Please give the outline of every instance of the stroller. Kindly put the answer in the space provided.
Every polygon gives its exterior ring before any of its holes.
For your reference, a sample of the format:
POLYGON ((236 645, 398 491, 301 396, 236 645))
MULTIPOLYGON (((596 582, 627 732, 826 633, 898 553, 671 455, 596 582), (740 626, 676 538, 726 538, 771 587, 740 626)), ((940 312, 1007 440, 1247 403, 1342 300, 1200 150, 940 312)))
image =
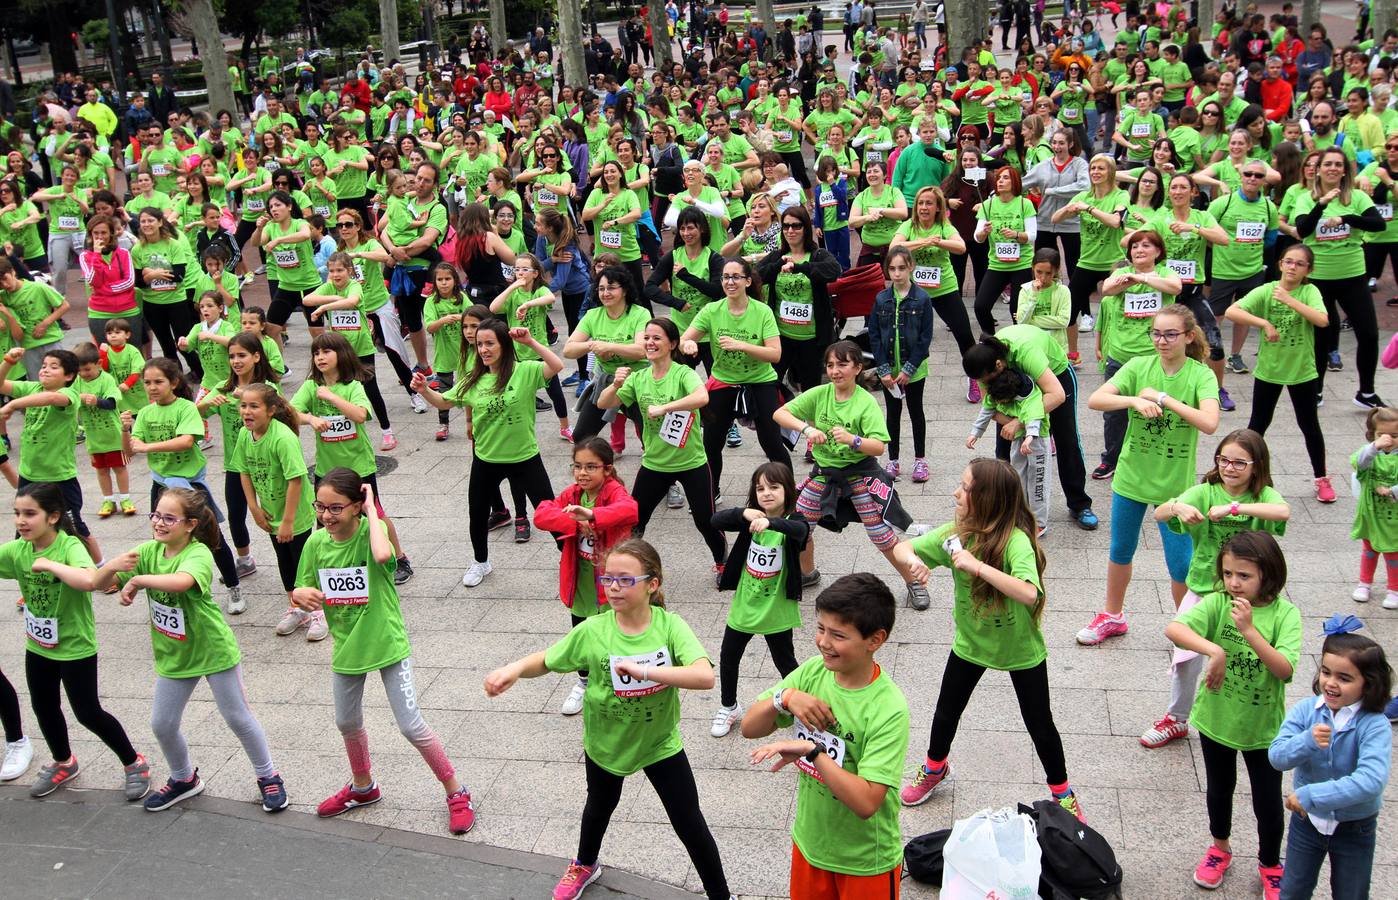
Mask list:
MULTIPOLYGON (((887 286, 882 267, 875 262, 849 269, 837 280, 829 284, 828 288, 835 316, 834 336, 836 340, 843 339, 843 332, 850 319, 867 317, 872 311, 876 296, 887 286)), ((871 361, 867 324, 864 329, 850 338, 863 349, 867 359, 871 361)))

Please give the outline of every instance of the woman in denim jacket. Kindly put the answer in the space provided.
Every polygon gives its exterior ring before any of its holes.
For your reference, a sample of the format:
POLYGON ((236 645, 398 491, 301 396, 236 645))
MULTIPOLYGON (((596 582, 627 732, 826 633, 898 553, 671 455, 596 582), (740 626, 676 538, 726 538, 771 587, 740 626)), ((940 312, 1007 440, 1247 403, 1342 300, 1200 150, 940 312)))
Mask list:
POLYGON ((889 435, 887 472, 895 480, 900 474, 899 451, 900 427, 903 399, 907 398, 915 456, 912 480, 917 483, 926 482, 930 474, 925 458, 926 424, 923 395, 927 374, 927 359, 933 332, 932 303, 926 291, 912 283, 913 261, 911 251, 902 247, 893 247, 885 259, 886 273, 892 285, 876 296, 873 310, 868 318, 870 346, 886 404, 886 425, 889 435))

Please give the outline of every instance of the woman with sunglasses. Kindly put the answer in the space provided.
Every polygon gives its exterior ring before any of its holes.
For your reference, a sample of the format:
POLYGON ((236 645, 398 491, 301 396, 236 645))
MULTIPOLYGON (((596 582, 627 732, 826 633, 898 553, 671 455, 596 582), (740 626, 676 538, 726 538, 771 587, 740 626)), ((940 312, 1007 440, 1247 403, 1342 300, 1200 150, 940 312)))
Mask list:
POLYGON ((356 210, 362 220, 368 216, 367 175, 370 168, 370 154, 358 144, 354 132, 346 126, 336 126, 332 130, 328 149, 323 157, 328 167, 328 174, 334 181, 339 194, 338 207, 356 210))
POLYGON ((757 264, 758 273, 764 283, 768 303, 776 317, 782 352, 775 368, 779 385, 790 371, 792 384, 801 392, 820 385, 823 349, 831 342, 834 323, 828 285, 841 276, 841 265, 830 252, 816 245, 809 211, 803 206, 794 206, 781 214, 781 244, 757 264))
POLYGON ((978 323, 984 333, 993 334, 995 330, 994 307, 1007 286, 1011 298, 1017 297, 1020 287, 1029 281, 1033 243, 1037 237, 1036 211, 1032 203, 1023 196, 1020 173, 1007 164, 994 171, 995 194, 983 202, 978 212, 975 240, 988 247, 988 262, 986 276, 978 280, 974 309, 978 323))
MULTIPOLYGON (((1398 185, 1395 185, 1394 175, 1398 172, 1398 135, 1391 135, 1385 142, 1384 155, 1363 169, 1357 182, 1360 189, 1369 192, 1386 225, 1384 231, 1371 237, 1365 244, 1366 273, 1372 290, 1382 276, 1386 263, 1391 264, 1394 274, 1398 278, 1398 225, 1393 214, 1398 185)), ((1388 307, 1398 307, 1398 295, 1386 301, 1388 307)))
POLYGON ((516 183, 531 185, 530 200, 535 213, 547 209, 563 212, 568 211, 575 189, 573 175, 565 170, 562 150, 555 144, 545 140, 537 154, 537 166, 520 172, 515 179, 516 183))

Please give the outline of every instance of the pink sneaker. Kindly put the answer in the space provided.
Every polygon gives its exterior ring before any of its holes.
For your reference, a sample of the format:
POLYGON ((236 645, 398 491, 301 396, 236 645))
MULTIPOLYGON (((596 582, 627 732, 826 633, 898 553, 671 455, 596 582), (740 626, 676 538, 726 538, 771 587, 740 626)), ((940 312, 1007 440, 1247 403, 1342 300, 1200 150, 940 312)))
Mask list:
POLYGON ((899 461, 895 460, 891 460, 885 468, 885 470, 891 480, 898 480, 901 473, 901 467, 899 461))
POLYGON ((1206 889, 1213 890, 1221 886, 1224 876, 1232 861, 1232 854, 1210 845, 1204 857, 1194 871, 1193 879, 1197 885, 1206 889))
POLYGON ((950 774, 950 763, 945 763, 939 772, 930 772, 925 764, 918 767, 912 783, 904 787, 900 792, 901 803, 906 806, 912 806, 919 805, 927 800, 934 789, 948 778, 950 774))
POLYGON ((353 792, 352 784, 346 784, 340 791, 320 803, 317 809, 317 816, 325 818, 334 817, 355 808, 376 803, 381 799, 381 793, 379 787, 375 783, 368 792, 360 793, 353 792))
POLYGON ((1259 865, 1258 871, 1262 884, 1263 900, 1279 900, 1281 892, 1281 887, 1284 871, 1283 866, 1279 864, 1271 867, 1259 865))
POLYGON ((571 428, 564 426, 560 426, 559 431, 559 436, 562 441, 572 443, 573 441, 573 434, 571 428))
POLYGON ((968 403, 980 403, 982 400, 982 394, 980 386, 976 380, 968 378, 968 384, 966 398, 968 403))
POLYGON ((1089 625, 1077 633, 1076 639, 1079 644, 1090 646, 1099 644, 1108 638, 1127 633, 1128 627, 1124 617, 1113 617, 1104 612, 1097 614, 1089 625))
POLYGON ((474 824, 475 816, 469 792, 460 790, 447 796, 446 801, 449 812, 449 830, 454 834, 464 834, 470 831, 474 824))
POLYGON ((930 477, 930 473, 928 465, 925 459, 919 458, 915 461, 912 473, 912 481, 915 483, 924 483, 928 481, 930 477))
POLYGON ((390 431, 385 431, 382 436, 381 450, 389 451, 394 450, 397 446, 397 441, 395 435, 390 431))
POLYGON ((1082 806, 1074 791, 1070 790, 1065 795, 1053 795, 1053 799, 1062 807, 1071 813, 1081 822, 1086 824, 1086 821, 1082 806))
POLYGON ((602 868, 598 862, 590 866, 585 866, 573 861, 569 865, 563 877, 555 888, 552 895, 553 900, 574 900, 580 896, 586 887, 598 879, 602 872, 602 868))
POLYGON ((1189 730, 1187 722, 1176 719, 1173 715, 1167 713, 1139 738, 1140 743, 1147 748, 1154 749, 1162 747, 1175 740, 1187 737, 1189 730))
POLYGON ((1336 501, 1336 495, 1328 475, 1315 479, 1316 498, 1318 502, 1329 504, 1336 501))

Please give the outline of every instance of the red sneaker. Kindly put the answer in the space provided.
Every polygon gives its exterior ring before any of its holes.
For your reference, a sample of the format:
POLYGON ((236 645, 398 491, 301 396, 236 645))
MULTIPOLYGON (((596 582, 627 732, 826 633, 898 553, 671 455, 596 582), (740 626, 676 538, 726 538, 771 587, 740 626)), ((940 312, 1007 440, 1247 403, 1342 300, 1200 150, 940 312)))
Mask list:
POLYGON ((1337 498, 1328 475, 1315 479, 1316 498, 1318 502, 1325 503, 1334 503, 1337 498))
POLYGON ((447 796, 446 801, 449 813, 449 830, 454 834, 464 834, 470 831, 474 824, 475 816, 469 792, 460 790, 447 796))
POLYGON ((325 818, 334 817, 353 809, 378 802, 381 798, 380 788, 375 784, 366 792, 357 793, 353 790, 353 784, 346 784, 340 791, 320 803, 317 809, 317 816, 325 818))

